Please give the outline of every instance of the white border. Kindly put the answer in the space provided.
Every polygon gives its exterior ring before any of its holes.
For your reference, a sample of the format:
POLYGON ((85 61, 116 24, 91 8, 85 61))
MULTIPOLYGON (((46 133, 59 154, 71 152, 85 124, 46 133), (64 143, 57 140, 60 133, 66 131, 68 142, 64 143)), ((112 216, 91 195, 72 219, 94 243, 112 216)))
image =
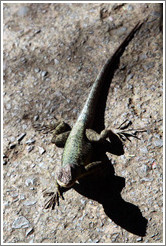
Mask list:
POLYGON ((165 245, 165 1, 87 1, 65 1, 61 0, 63 1, 1 1, 1 53, 1 86, 1 134, 1 163, 3 167, 3 148, 2 149, 3 143, 3 50, 2 52, 3 44, 3 4, 6 3, 123 3, 163 3, 163 169, 164 173, 163 178, 163 243, 95 243, 97 244, 91 243, 3 243, 3 201, 2 197, 3 193, 3 168, 1 170, 1 226, 1 245, 97 245, 119 245, 123 244, 128 245, 165 245))

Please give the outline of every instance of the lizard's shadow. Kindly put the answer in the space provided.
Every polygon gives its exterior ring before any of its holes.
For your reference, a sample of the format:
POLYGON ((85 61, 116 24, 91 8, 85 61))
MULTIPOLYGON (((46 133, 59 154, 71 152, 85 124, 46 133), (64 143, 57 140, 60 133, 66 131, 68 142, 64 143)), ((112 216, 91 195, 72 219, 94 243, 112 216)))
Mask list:
POLYGON ((146 232, 147 223, 147 219, 143 217, 140 210, 137 206, 122 199, 121 194, 120 194, 122 190, 125 186, 125 179, 121 177, 114 175, 114 170, 113 166, 110 161, 109 168, 106 169, 107 174, 106 176, 98 177, 87 177, 74 185, 74 189, 81 194, 89 198, 97 201, 102 204, 105 212, 108 217, 118 225, 130 232, 137 235, 141 236, 145 236, 146 232))
MULTIPOLYGON (((125 187, 125 179, 114 174, 114 167, 108 159, 105 153, 109 152, 116 155, 120 155, 124 154, 123 143, 115 136, 111 138, 111 142, 105 142, 104 150, 95 146, 95 150, 96 155, 97 155, 93 161, 103 160, 107 162, 108 167, 105 171, 106 175, 96 176, 98 175, 91 175, 79 181, 79 183, 76 183, 73 188, 78 192, 83 195, 89 198, 97 201, 103 205, 104 210, 108 217, 118 225, 130 232, 137 235, 141 236, 145 236, 146 232, 147 223, 147 219, 143 217, 141 211, 137 206, 122 199, 121 194, 122 189, 125 187)), ((114 63, 107 67, 107 70, 103 76, 104 85, 100 91, 100 96, 97 103, 96 108, 95 119, 93 124, 92 129, 99 133, 105 128, 104 119, 106 104, 108 93, 113 76, 115 71, 118 66, 120 58, 117 58, 114 63)), ((103 170, 101 172, 103 175, 103 170)), ((124 50, 123 48, 122 54, 124 50)))

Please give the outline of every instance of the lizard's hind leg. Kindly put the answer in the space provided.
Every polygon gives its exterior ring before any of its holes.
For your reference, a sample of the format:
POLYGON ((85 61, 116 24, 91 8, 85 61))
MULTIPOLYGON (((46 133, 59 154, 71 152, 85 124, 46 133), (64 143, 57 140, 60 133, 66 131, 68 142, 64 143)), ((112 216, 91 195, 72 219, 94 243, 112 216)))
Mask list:
POLYGON ((86 136, 90 142, 101 142, 101 143, 108 138, 111 140, 112 139, 113 139, 116 134, 110 129, 104 129, 103 132, 102 130, 100 134, 96 132, 92 129, 86 129, 86 136))
POLYGON ((53 136, 51 142, 55 144, 58 147, 64 147, 64 146, 69 135, 70 134, 71 128, 68 124, 64 122, 60 122, 56 127, 53 132, 53 136))
POLYGON ((49 124, 35 124, 33 125, 35 129, 37 129, 39 131, 43 131, 45 133, 52 132, 53 137, 52 138, 51 142, 55 144, 58 147, 64 147, 65 144, 71 130, 71 127, 66 123, 62 121, 56 121, 58 122, 53 122, 49 124))
MULTIPOLYGON (((91 129, 86 129, 86 135, 87 139, 91 142, 101 142, 101 143, 108 138, 109 138, 110 141, 112 141, 116 140, 117 136, 120 140, 124 141, 128 140, 130 141, 129 137, 133 137, 139 139, 136 134, 139 132, 144 132, 147 130, 143 129, 135 129, 131 128, 126 130, 122 130, 128 128, 128 126, 126 127, 123 126, 122 128, 117 128, 121 130, 121 131, 114 130, 114 131, 110 129, 104 129, 100 134, 91 129)), ((131 124, 130 122, 129 126, 131 124)), ((121 126, 123 125, 122 123, 121 126)))

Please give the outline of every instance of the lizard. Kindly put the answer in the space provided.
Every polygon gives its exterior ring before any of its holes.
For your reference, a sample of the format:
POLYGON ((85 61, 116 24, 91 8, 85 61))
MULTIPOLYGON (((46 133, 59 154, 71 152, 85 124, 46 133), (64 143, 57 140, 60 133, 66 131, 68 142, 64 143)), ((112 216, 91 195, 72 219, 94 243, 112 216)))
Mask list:
POLYGON ((144 22, 138 22, 123 41, 113 54, 107 61, 101 70, 91 88, 89 95, 79 116, 72 128, 66 123, 62 121, 55 124, 47 125, 42 126, 44 127, 34 126, 40 130, 48 130, 53 131, 52 143, 59 147, 64 147, 61 166, 56 175, 56 192, 45 192, 43 196, 51 196, 51 197, 44 207, 46 209, 50 208, 54 209, 55 205, 59 205, 59 198, 64 199, 63 194, 63 189, 69 189, 73 187, 76 182, 87 175, 92 175, 100 168, 104 165, 102 160, 97 160, 94 158, 95 152, 95 144, 102 145, 101 146, 109 142, 113 142, 115 140, 119 140, 119 143, 122 140, 129 139, 130 136, 138 138, 135 131, 135 134, 129 133, 130 130, 125 130, 130 124, 124 126, 123 122, 119 128, 120 132, 116 132, 111 129, 104 129, 99 133, 94 130, 93 126, 95 119, 95 115, 97 112, 97 104, 100 92, 106 80, 111 80, 115 72, 118 67, 120 62, 120 58, 124 52, 127 46, 134 36, 137 30, 139 30, 143 23, 144 22))

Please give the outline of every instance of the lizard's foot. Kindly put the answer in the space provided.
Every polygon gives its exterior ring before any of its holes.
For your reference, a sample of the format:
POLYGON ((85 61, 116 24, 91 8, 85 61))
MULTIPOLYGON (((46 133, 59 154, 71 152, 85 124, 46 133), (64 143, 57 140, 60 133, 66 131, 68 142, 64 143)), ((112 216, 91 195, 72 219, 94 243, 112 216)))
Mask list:
POLYGON ((66 123, 62 121, 53 121, 47 124, 45 123, 37 123, 39 124, 35 123, 34 122, 33 126, 37 131, 41 131, 46 134, 46 133, 51 132, 56 135, 59 135, 60 134, 71 130, 71 127, 66 123))
POLYGON ((56 205, 59 206, 59 200, 60 196, 64 201, 64 198, 61 190, 60 189, 59 185, 58 188, 56 192, 44 192, 46 190, 43 190, 43 198, 44 197, 48 197, 46 196, 52 197, 45 203, 44 207, 45 209, 52 208, 53 211, 56 205))
POLYGON ((49 124, 34 124, 33 127, 39 131, 41 131, 46 134, 46 133, 51 132, 53 136, 51 142, 55 144, 58 148, 59 147, 63 148, 70 133, 71 129, 71 127, 66 123, 62 121, 60 122, 52 122, 49 124))
POLYGON ((137 135, 137 133, 141 132, 145 132, 148 130, 142 129, 138 129, 130 128, 128 129, 129 126, 132 125, 132 122, 128 120, 126 120, 116 129, 120 129, 121 130, 120 132, 116 132, 116 133, 119 137, 120 139, 124 141, 128 140, 131 141, 129 138, 129 137, 133 137, 139 139, 140 139, 137 135))

